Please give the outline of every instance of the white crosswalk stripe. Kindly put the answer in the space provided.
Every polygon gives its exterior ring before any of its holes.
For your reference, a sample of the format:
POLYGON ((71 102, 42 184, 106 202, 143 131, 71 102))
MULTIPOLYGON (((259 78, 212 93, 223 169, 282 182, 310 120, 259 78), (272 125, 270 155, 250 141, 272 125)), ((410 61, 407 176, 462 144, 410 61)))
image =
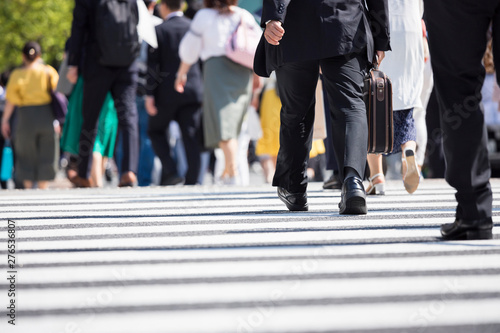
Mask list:
MULTIPOLYGON (((9 219, 16 222, 16 327, 8 324, 9 316, 2 315, 0 332, 74 333, 198 332, 385 332, 468 332, 500 333, 500 181, 492 180, 494 195, 494 240, 443 242, 439 237, 440 224, 454 221, 455 204, 454 191, 442 180, 426 180, 415 194, 409 196, 399 183, 388 183, 387 196, 368 197, 368 214, 364 216, 342 216, 338 214, 339 191, 323 191, 320 184, 310 184, 308 193, 310 212, 287 212, 271 186, 237 187, 189 187, 31 191, 0 192, 0 267, 8 279, 7 223, 9 219)), ((7 279, 0 280, 0 307, 4 309, 9 304, 7 279)))

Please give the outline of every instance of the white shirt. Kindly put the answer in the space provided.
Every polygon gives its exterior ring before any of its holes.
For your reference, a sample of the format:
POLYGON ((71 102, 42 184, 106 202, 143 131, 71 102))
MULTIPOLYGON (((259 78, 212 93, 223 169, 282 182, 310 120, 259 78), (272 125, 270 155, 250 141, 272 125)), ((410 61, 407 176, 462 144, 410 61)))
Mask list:
POLYGON ((421 0, 389 0, 390 24, 390 34, 392 51, 386 52, 385 57, 381 64, 380 69, 388 75, 392 82, 393 86, 393 110, 402 110, 421 106, 420 96, 423 84, 424 62, 423 39, 421 17, 422 19, 421 4, 421 0))
POLYGON ((220 14, 219 11, 211 8, 205 8, 198 11, 192 21, 189 32, 185 35, 180 44, 179 51, 179 55, 182 61, 188 64, 194 64, 200 57, 203 62, 211 57, 221 56, 225 55, 225 45, 230 35, 236 28, 242 17, 246 21, 260 28, 256 22, 252 14, 242 8, 231 6, 233 12, 228 14, 220 14))
POLYGON ((173 17, 182 17, 184 15, 182 11, 176 11, 171 13, 166 16, 165 21, 166 21, 173 17))

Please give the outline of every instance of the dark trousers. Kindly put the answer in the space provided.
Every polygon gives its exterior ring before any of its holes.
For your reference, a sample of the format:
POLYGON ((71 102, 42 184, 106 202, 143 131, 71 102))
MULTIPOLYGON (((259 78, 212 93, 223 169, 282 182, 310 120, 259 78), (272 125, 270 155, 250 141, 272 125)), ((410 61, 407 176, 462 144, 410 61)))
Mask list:
POLYGON ((335 154, 339 167, 340 179, 344 180, 344 167, 352 167, 360 176, 364 175, 366 163, 367 145, 367 122, 365 105, 363 99, 363 83, 367 65, 366 55, 354 54, 347 56, 340 56, 319 60, 289 63, 285 64, 276 71, 279 93, 282 102, 280 136, 280 145, 273 185, 282 187, 293 193, 301 193, 306 191, 307 185, 307 164, 311 147, 315 108, 315 90, 319 75, 319 70, 321 66, 332 118, 332 137, 335 154))
POLYGON ((428 168, 428 172, 425 178, 444 178, 446 168, 444 159, 444 155, 442 143, 442 139, 443 137, 440 122, 439 106, 436 93, 436 89, 434 88, 429 99, 426 111, 427 142, 426 153, 426 164, 428 168))
POLYGON ((83 114, 83 118, 82 131, 80 136, 79 151, 79 160, 78 175, 83 178, 88 178, 90 172, 92 161, 92 155, 97 129, 97 125, 99 114, 108 91, 110 92, 114 100, 118 118, 119 129, 122 134, 123 154, 121 169, 122 173, 130 171, 137 174, 139 146, 138 131, 138 119, 136 103, 135 103, 137 80, 137 72, 127 68, 115 68, 101 67, 98 74, 90 76, 85 76, 84 85, 84 93, 82 110, 83 114))
MULTIPOLYGON (((331 117, 331 113, 329 103, 324 103, 325 107, 325 120, 327 136, 324 140, 325 149, 326 169, 328 170, 332 170, 334 174, 339 174, 339 169, 334 150, 332 137, 333 135, 333 125, 331 117)), ((322 78, 321 82, 323 85, 323 91, 325 97, 327 93, 322 78)))
POLYGON ((149 116, 147 113, 145 106, 145 100, 144 96, 136 96, 136 102, 138 113, 139 123, 139 158, 137 180, 138 178, 138 186, 149 186, 152 181, 152 172, 154 165, 155 154, 152 145, 151 141, 147 132, 148 130, 149 116))
MULTIPOLYGON (((458 204, 455 217, 465 219, 478 219, 492 216, 492 194, 489 180, 491 175, 487 147, 487 134, 484 119, 484 113, 481 106, 481 89, 484 80, 485 72, 482 62, 487 42, 487 31, 493 21, 493 51, 500 51, 500 0, 425 0, 425 6, 434 79, 439 105, 443 135, 443 146, 446 163, 446 181, 457 190, 456 197, 458 204)), ((495 66, 500 69, 500 58, 497 52, 495 59, 495 66)))
POLYGON ((177 121, 181 130, 183 143, 186 155, 188 165, 188 169, 185 178, 185 185, 193 185, 197 183, 201 164, 201 115, 202 109, 199 103, 166 108, 159 107, 157 115, 149 118, 148 133, 151 140, 154 151, 161 161, 162 165, 162 177, 165 177, 177 175, 177 169, 176 164, 171 155, 170 145, 168 143, 166 134, 170 123, 173 120, 177 121))

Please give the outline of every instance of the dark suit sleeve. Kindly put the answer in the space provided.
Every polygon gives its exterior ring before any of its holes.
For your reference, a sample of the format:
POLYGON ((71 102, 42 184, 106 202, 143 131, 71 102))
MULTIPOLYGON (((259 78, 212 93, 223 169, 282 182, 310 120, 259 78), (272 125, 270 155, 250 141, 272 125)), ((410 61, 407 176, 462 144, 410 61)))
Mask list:
POLYGON ((368 8, 368 14, 371 26, 371 28, 374 40, 374 44, 375 50, 380 51, 386 51, 391 50, 390 43, 389 15, 388 0, 366 0, 368 8))
POLYGON ((287 8, 291 0, 264 0, 263 3, 262 13, 261 20, 261 26, 265 29, 265 22, 271 20, 275 20, 279 21, 284 22, 286 16, 287 8))
MULTIPOLYGON (((160 44, 156 49, 148 45, 147 64, 148 68, 146 78, 147 82, 146 87, 146 94, 149 96, 154 96, 156 88, 160 85, 158 81, 160 77, 160 44)), ((159 43, 163 40, 161 37, 161 32, 158 25, 156 29, 157 38, 159 43)))
POLYGON ((80 63, 85 35, 89 30, 89 9, 88 4, 86 0, 76 0, 74 9, 73 14, 73 18, 71 34, 71 39, 69 47, 68 64, 70 66, 78 66, 80 63))

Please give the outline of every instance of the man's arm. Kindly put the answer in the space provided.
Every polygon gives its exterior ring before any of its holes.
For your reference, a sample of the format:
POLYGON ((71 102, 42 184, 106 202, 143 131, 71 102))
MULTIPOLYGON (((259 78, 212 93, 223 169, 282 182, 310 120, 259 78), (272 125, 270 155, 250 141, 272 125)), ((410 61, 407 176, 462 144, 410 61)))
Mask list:
POLYGON ((287 8, 291 0, 264 0, 261 21, 261 26, 265 28, 264 35, 267 42, 272 45, 279 45, 279 42, 282 38, 285 32, 282 26, 285 19, 286 15, 287 8))
MULTIPOLYGON (((150 116, 154 116, 157 114, 157 110, 154 96, 157 89, 161 81, 160 77, 161 73, 160 66, 161 57, 160 52, 160 47, 154 48, 148 45, 147 60, 146 89, 146 110, 150 116)), ((156 34, 159 38, 157 39, 160 44, 162 40, 161 35, 157 25, 156 30, 156 34)))
POLYGON ((148 45, 147 65, 146 84, 146 90, 145 105, 147 113, 151 116, 155 116, 158 112, 157 110, 155 98, 155 92, 160 82, 159 80, 160 78, 159 49, 155 49, 148 45))
POLYGON ((148 45, 147 62, 146 87, 146 94, 149 96, 154 96, 156 89, 161 81, 160 76, 161 75, 160 68, 160 48, 154 48, 148 45))
POLYGON ((389 15, 388 8, 388 0, 366 0, 368 7, 368 13, 369 19, 374 40, 374 46, 376 51, 387 51, 391 50, 390 43, 389 15))
POLYGON ((89 25, 88 18, 89 20, 89 11, 88 4, 86 0, 76 0, 74 9, 70 43, 69 42, 68 59, 68 65, 77 67, 80 63, 83 46, 85 35, 88 31, 89 25))
POLYGON ((273 21, 280 21, 282 24, 284 21, 286 16, 287 8, 291 0, 264 0, 263 3, 262 13, 261 20, 261 25, 264 29, 266 26, 266 22, 273 21))

